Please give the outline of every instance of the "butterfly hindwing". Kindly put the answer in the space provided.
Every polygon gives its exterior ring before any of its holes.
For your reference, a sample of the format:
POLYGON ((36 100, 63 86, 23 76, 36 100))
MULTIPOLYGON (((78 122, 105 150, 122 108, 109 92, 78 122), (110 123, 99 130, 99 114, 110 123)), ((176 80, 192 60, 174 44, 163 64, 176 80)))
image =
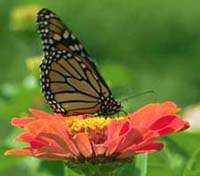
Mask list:
POLYGON ((85 65, 84 60, 82 60, 82 57, 73 55, 71 53, 64 51, 56 51, 51 53, 49 56, 45 56, 43 62, 40 67, 41 71, 41 80, 43 91, 48 102, 52 108, 56 112, 61 112, 67 114, 79 114, 80 112, 85 113, 88 109, 88 112, 94 113, 98 112, 99 108, 100 108, 99 101, 102 97, 110 97, 110 91, 99 79, 103 79, 98 77, 96 70, 92 69, 91 65, 85 65))

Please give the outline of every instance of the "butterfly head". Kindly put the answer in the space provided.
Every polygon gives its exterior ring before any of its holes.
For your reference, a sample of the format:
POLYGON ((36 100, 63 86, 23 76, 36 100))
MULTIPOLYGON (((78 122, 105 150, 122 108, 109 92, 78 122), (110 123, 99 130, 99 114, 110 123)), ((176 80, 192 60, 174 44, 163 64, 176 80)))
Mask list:
POLYGON ((101 106, 100 107, 100 111, 99 109, 98 115, 110 115, 120 112, 122 109, 121 103, 120 103, 114 99, 115 98, 111 95, 107 97, 101 97, 100 102, 101 106))

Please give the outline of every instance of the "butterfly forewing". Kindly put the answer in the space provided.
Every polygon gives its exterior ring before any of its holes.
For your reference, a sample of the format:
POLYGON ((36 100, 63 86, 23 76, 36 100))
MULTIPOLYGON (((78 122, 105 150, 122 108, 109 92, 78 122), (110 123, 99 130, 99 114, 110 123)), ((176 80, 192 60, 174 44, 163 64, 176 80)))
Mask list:
POLYGON ((88 54, 76 37, 72 34, 68 28, 56 14, 47 9, 43 9, 38 12, 37 24, 38 22, 38 30, 41 36, 43 42, 45 55, 46 53, 47 55, 50 51, 54 51, 56 49, 61 50, 65 50, 84 57, 89 56, 88 54))
POLYGON ((42 39, 44 47, 44 59, 40 67, 41 73, 41 82, 44 95, 54 112, 61 113, 66 115, 81 114, 93 114, 106 115, 115 113, 120 111, 121 105, 113 98, 110 90, 108 86, 98 71, 96 66, 90 59, 88 54, 77 39, 64 24, 59 17, 57 17, 54 13, 47 9, 42 9, 38 14, 38 29, 42 39))

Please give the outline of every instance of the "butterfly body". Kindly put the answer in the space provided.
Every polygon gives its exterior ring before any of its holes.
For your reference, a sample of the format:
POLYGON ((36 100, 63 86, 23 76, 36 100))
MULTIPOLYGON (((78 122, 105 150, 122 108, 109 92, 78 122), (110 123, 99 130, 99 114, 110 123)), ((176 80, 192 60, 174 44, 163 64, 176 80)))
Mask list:
POLYGON ((54 13, 47 9, 42 9, 38 14, 38 28, 44 47, 44 58, 40 66, 42 90, 47 101, 54 112, 66 115, 90 114, 109 115, 119 112, 121 109, 121 104, 114 99, 108 86, 98 71, 96 66, 90 58, 89 55, 77 39, 64 24, 59 17, 57 17, 54 13))

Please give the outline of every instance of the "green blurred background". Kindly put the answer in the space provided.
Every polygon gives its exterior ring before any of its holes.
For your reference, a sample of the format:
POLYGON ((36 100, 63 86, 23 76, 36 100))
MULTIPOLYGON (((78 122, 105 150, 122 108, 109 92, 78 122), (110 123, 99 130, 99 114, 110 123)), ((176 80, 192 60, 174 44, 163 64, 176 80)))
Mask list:
MULTIPOLYGON (((96 62, 102 74, 108 82, 112 89, 116 98, 121 98, 134 95, 144 91, 151 90, 155 91, 155 94, 148 94, 131 99, 124 104, 126 111, 132 111, 145 104, 150 102, 171 100, 175 102, 183 108, 193 104, 198 104, 200 97, 200 78, 199 74, 200 60, 200 2, 196 0, 178 0, 174 1, 146 0, 138 1, 140 0, 103 0, 99 1, 91 0, 63 0, 59 1, 31 0, 0 0, 0 116, 0 143, 2 156, 0 156, 0 176, 8 175, 21 176, 38 176, 57 175, 53 168, 54 165, 59 165, 59 163, 40 162, 36 159, 32 159, 21 157, 3 157, 4 149, 22 146, 12 141, 19 132, 19 130, 13 129, 9 123, 10 119, 14 116, 23 116, 28 114, 28 108, 35 108, 49 110, 43 99, 39 84, 39 80, 38 65, 41 61, 42 55, 42 48, 40 40, 36 30, 35 17, 37 10, 43 7, 47 7, 55 12, 60 16, 73 32, 82 42, 90 54, 96 62)), ((178 176, 184 174, 189 176, 194 169, 193 175, 199 176, 200 174, 198 167, 192 165, 190 160, 200 156, 198 150, 200 146, 198 143, 199 136, 198 131, 174 135, 165 139, 166 147, 164 151, 150 155, 148 167, 148 176, 156 176, 162 174, 178 176)), ((132 174, 131 166, 126 166, 117 175, 132 174)))

